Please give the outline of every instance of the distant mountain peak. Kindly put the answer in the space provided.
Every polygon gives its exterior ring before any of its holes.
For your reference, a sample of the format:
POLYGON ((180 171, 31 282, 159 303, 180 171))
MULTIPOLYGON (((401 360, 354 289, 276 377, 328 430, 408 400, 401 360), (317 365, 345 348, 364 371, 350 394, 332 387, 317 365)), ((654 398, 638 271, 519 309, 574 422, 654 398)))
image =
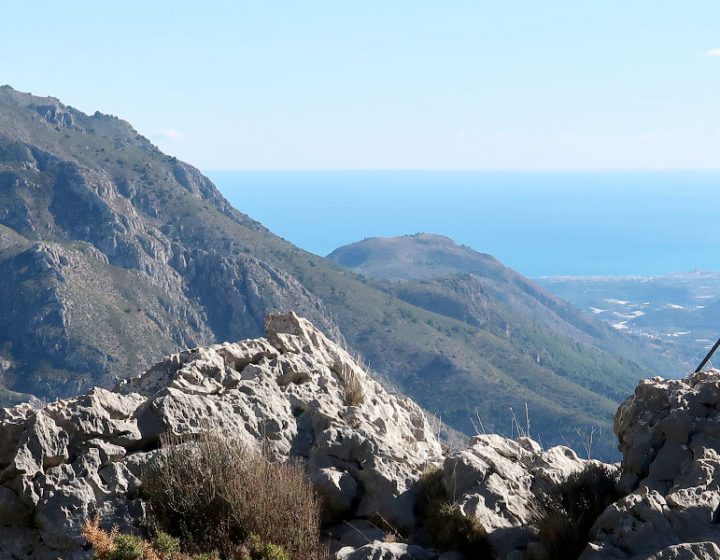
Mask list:
POLYGON ((24 106, 28 106, 36 104, 46 104, 66 107, 59 98, 51 96, 36 96, 31 93, 22 91, 15 89, 9 85, 0 86, 0 93, 4 94, 0 96, 0 103, 6 102, 11 102, 18 105, 24 106))
POLYGON ((453 239, 445 235, 428 232, 417 232, 417 233, 386 237, 380 236, 375 236, 366 238, 362 241, 394 242, 401 240, 406 241, 428 241, 437 242, 438 244, 453 245, 458 245, 453 239))
POLYGON ((423 240, 434 241, 440 243, 454 245, 458 244, 451 238, 447 236, 439 234, 427 232, 418 232, 418 233, 402 236, 402 238, 409 238, 419 240, 423 240))
POLYGON ((505 268, 491 255, 478 252, 469 247, 457 244, 452 238, 439 234, 422 232, 394 237, 373 237, 341 247, 329 254, 328 258, 352 269, 359 273, 382 280, 425 279, 441 277, 457 273, 475 273, 484 274, 490 271, 494 274, 505 268))

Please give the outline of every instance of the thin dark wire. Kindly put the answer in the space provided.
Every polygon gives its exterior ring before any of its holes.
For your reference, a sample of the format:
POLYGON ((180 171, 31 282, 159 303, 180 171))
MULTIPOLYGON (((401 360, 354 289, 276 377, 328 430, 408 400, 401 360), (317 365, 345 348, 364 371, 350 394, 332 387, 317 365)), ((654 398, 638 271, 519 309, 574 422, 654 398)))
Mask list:
POLYGON ((695 371, 695 373, 700 372, 710 359, 712 356, 720 346, 720 339, 717 340, 717 341, 708 353, 700 364, 695 371))

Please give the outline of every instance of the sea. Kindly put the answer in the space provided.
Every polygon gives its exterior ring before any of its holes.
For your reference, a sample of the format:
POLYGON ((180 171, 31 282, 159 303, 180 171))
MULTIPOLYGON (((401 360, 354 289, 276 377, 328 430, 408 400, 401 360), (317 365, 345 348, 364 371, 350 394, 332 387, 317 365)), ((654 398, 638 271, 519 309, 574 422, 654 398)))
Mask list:
POLYGON ((336 248, 368 237, 385 237, 425 232, 445 235, 478 251, 491 254, 526 276, 653 275, 697 270, 720 271, 720 171, 633 171, 629 172, 551 171, 211 171, 206 173, 235 207, 257 220, 279 236, 312 253, 325 256, 336 248))

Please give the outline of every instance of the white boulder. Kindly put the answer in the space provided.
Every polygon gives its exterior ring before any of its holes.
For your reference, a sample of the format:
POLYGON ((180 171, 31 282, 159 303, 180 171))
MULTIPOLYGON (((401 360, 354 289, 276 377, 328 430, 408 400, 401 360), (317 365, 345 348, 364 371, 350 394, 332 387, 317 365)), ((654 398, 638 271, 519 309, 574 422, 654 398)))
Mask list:
POLYGON ((629 495, 607 508, 595 524, 592 543, 582 556, 583 560, 619 558, 636 560, 652 558, 674 558, 683 559, 716 558, 718 549, 713 543, 720 543, 720 371, 713 370, 693 374, 681 380, 650 379, 641 382, 632 397, 620 406, 615 416, 615 428, 623 455, 621 485, 629 495))
POLYGON ((255 448, 265 447, 278 461, 294 457, 305 459, 309 475, 334 515, 363 517, 378 516, 400 527, 413 525, 413 485, 427 466, 441 462, 441 448, 419 407, 411 401, 388 394, 349 355, 308 322, 292 313, 267 317, 266 338, 193 349, 170 356, 140 376, 121 383, 114 391, 97 388, 82 396, 49 404, 37 411, 26 405, 0 411, 0 543, 33 558, 83 558, 81 528, 86 519, 98 514, 104 526, 117 525, 120 530, 138 530, 145 510, 139 491, 143 465, 157 455, 162 434, 187 434, 210 430, 226 433, 255 448))

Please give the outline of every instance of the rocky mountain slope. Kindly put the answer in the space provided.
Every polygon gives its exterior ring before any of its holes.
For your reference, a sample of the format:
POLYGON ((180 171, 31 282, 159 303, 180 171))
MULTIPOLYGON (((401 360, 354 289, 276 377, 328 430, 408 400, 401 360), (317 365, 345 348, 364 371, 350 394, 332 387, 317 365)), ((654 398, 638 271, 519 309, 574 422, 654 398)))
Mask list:
MULTIPOLYGON (((507 439, 496 435, 477 435, 464 450, 444 453, 421 409, 414 402, 387 394, 350 355, 302 318, 289 314, 268 317, 265 337, 195 349, 169 356, 138 377, 123 381, 112 391, 97 388, 84 395, 34 409, 25 403, 0 412, 0 559, 84 559, 90 556, 79 530, 83 522, 97 514, 103 526, 132 532, 142 531, 145 507, 141 480, 145 467, 163 459, 162 434, 187 437, 208 430, 238 438, 249 448, 264 447, 273 461, 302 458, 310 478, 330 511, 324 531, 335 557, 342 560, 460 558, 457 552, 439 550, 423 539, 417 507, 428 472, 436 472, 454 510, 481 523, 491 548, 488 558, 507 560, 549 560, 548 551, 537 532, 537 501, 598 463, 580 460, 569 447, 543 449, 530 438, 507 439), (402 532, 389 541, 371 520, 383 519, 402 532)), ((639 560, 719 558, 717 516, 720 493, 717 482, 720 471, 717 401, 720 397, 720 372, 712 371, 681 381, 644 381, 618 411, 615 425, 624 455, 621 466, 605 466, 609 473, 620 469, 619 500, 606 509, 593 525, 582 560, 621 558, 639 560)))
POLYGON ((488 431, 511 432, 511 407, 518 412, 527 405, 532 417, 534 434, 551 444, 575 438, 575 427, 600 426, 605 430, 598 453, 613 454, 609 420, 616 403, 644 372, 636 363, 596 344, 591 334, 574 325, 578 338, 538 327, 523 330, 505 327, 506 321, 475 322, 436 310, 322 258, 298 249, 231 207, 212 184, 194 168, 164 154, 121 119, 98 113, 89 116, 52 98, 35 97, 3 86, 0 90, 0 279, 0 378, 5 404, 33 396, 52 398, 75 395, 94 385, 111 387, 116 377, 126 377, 149 366, 152 358, 186 347, 261 335, 265 313, 292 309, 309 318, 334 340, 343 340, 390 383, 455 428, 472 434, 475 408, 488 431))
POLYGON ((275 240, 262 226, 231 208, 214 187, 198 170, 164 155, 120 119, 99 114, 87 116, 50 98, 35 97, 5 87, 0 90, 0 272, 4 281, 0 293, 0 352, 5 360, 4 382, 17 391, 52 397, 73 394, 95 383, 107 384, 113 375, 124 375, 148 364, 136 361, 142 356, 161 355, 177 348, 260 333, 265 312, 272 308, 293 308, 308 315, 332 333, 338 335, 319 299, 307 291, 292 275, 255 255, 256 238, 275 240))

